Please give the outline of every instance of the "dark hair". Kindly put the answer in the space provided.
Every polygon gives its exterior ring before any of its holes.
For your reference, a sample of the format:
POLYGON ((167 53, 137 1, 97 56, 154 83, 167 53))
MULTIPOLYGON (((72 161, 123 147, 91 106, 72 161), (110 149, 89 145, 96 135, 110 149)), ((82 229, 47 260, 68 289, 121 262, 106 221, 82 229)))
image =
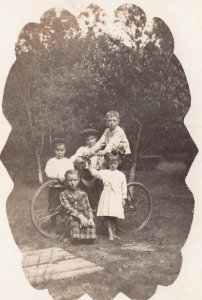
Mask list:
POLYGON ((92 135, 96 137, 98 136, 99 132, 97 129, 93 128, 87 128, 81 131, 81 135, 85 138, 92 135))
POLYGON ((71 169, 71 170, 66 171, 64 176, 66 180, 68 177, 68 175, 77 175, 79 180, 80 180, 80 176, 79 171, 75 169, 71 169))
POLYGON ((64 145, 65 146, 65 150, 67 150, 67 144, 64 142, 56 142, 53 144, 53 148, 55 151, 56 147, 57 147, 61 145, 64 145))
POLYGON ((94 132, 83 135, 84 140, 88 139, 87 138, 92 136, 97 139, 98 135, 97 133, 92 133, 94 132))
POLYGON ((121 162, 121 158, 119 154, 118 153, 114 154, 114 152, 112 155, 112 152, 109 156, 108 154, 107 160, 108 164, 110 161, 114 161, 114 160, 118 161, 119 165, 121 162))

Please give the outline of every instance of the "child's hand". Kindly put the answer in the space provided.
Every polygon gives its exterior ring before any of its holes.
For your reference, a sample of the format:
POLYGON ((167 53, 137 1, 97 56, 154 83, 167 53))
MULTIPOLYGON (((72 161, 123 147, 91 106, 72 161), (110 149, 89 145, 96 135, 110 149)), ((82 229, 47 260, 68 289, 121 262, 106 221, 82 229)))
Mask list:
POLYGON ((87 154, 86 152, 85 158, 89 158, 95 153, 91 150, 89 150, 87 154))
POLYGON ((88 221, 88 226, 96 227, 95 226, 95 224, 93 219, 91 217, 88 221))
POLYGON ((90 169, 92 165, 91 162, 91 161, 88 157, 87 162, 88 168, 90 169))
POLYGON ((99 152, 98 150, 98 155, 101 156, 103 156, 107 154, 108 153, 104 150, 100 150, 99 152))
POLYGON ((77 157, 76 161, 78 164, 82 164, 86 161, 81 157, 77 157))
POLYGON ((87 150, 83 151, 83 155, 81 155, 85 158, 89 157, 91 154, 91 150, 89 149, 85 149, 87 150))
POLYGON ((85 227, 88 226, 88 220, 85 216, 81 215, 78 216, 78 217, 80 221, 81 225, 81 227, 85 227))

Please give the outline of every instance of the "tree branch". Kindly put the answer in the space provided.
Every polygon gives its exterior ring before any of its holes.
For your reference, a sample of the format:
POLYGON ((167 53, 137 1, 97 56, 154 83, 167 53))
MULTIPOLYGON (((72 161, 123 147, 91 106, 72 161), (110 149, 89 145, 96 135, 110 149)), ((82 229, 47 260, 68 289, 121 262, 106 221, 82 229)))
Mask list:
POLYGON ((122 29, 130 38, 131 42, 131 48, 134 48, 134 44, 135 40, 132 34, 130 34, 123 26, 122 29))
POLYGON ((43 149, 44 143, 45 133, 44 126, 43 124, 43 129, 41 139, 41 144, 39 152, 39 156, 41 156, 43 149))
POLYGON ((26 137, 25 139, 24 133, 22 129, 19 124, 16 123, 16 128, 18 128, 18 129, 21 133, 21 138, 23 139, 24 143, 31 155, 33 155, 34 154, 30 146, 29 147, 29 142, 28 144, 26 137))

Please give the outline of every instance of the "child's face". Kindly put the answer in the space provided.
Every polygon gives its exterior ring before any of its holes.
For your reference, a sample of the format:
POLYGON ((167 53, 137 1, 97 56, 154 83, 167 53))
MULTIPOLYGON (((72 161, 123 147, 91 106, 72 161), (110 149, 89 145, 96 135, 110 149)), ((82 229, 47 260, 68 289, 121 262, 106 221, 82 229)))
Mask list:
POLYGON ((86 136, 85 143, 86 141, 86 146, 89 148, 93 147, 95 144, 97 140, 96 136, 92 135, 91 135, 87 137, 86 136))
POLYGON ((109 169, 113 171, 117 169, 119 164, 118 160, 109 160, 108 165, 109 165, 109 169))
POLYGON ((70 188, 73 190, 74 190, 78 187, 79 183, 79 179, 77 174, 68 174, 68 176, 65 181, 65 182, 69 187, 70 188))
POLYGON ((57 159, 60 159, 64 157, 66 152, 66 148, 64 144, 58 144, 57 146, 56 144, 55 151, 55 155, 57 159))
POLYGON ((115 117, 108 117, 107 120, 107 126, 112 130, 114 130, 119 123, 119 118, 118 118, 114 116, 115 117))

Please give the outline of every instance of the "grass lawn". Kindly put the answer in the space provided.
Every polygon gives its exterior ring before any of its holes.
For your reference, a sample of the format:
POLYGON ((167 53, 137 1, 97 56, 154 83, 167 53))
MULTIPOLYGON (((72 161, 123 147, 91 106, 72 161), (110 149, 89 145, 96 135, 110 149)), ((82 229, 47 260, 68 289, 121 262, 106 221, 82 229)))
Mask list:
POLYGON ((50 293, 54 299, 61 300, 70 300, 78 299, 82 294, 87 293, 95 300, 106 300, 111 299, 116 296, 118 292, 122 292, 132 299, 139 300, 147 299, 153 295, 156 289, 157 285, 167 286, 173 283, 179 273, 182 264, 181 249, 186 240, 189 233, 193 215, 194 201, 191 193, 180 176, 162 174, 157 172, 138 172, 136 180, 142 182, 150 189, 153 200, 153 211, 151 220, 148 224, 142 231, 135 233, 131 231, 122 235, 121 241, 108 242, 106 235, 99 235, 97 241, 92 245, 71 245, 69 242, 65 243, 54 240, 49 240, 38 233, 32 225, 29 213, 31 199, 33 194, 37 187, 30 184, 28 185, 17 183, 7 202, 7 209, 9 221, 16 243, 22 251, 52 247, 60 247, 68 251, 77 256, 80 256, 99 265, 104 267, 104 271, 100 273, 95 273, 66 280, 62 280, 55 282, 48 282, 46 286, 37 286, 37 288, 48 288, 50 293), (136 243, 140 245, 150 245, 151 251, 143 251, 121 249, 121 245, 127 243, 136 243))

